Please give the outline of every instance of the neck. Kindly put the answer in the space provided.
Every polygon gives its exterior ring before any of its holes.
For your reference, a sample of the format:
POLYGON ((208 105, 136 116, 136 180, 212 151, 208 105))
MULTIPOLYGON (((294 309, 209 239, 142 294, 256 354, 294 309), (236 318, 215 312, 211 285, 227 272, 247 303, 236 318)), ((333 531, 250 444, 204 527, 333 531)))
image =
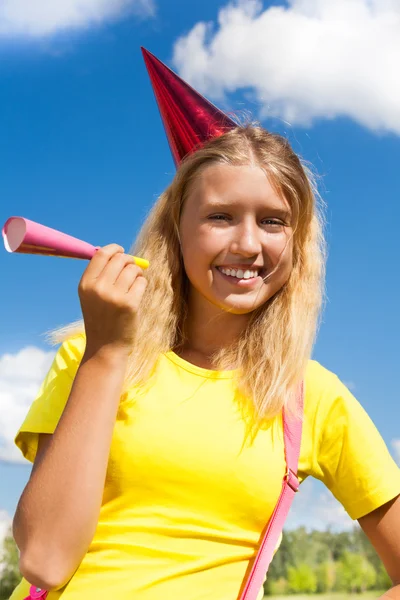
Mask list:
POLYGON ((202 303, 200 307, 194 298, 190 300, 188 314, 184 327, 186 340, 183 349, 187 352, 192 352, 202 356, 208 359, 217 351, 230 346, 238 339, 248 323, 249 318, 248 314, 239 315, 225 312, 224 310, 210 303, 202 303))

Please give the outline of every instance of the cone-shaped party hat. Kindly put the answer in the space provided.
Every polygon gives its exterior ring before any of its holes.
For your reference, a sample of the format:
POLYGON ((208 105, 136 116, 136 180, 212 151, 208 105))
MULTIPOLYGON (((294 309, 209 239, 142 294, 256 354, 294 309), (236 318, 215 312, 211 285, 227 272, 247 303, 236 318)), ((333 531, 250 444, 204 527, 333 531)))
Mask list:
POLYGON ((146 49, 142 48, 143 55, 169 143, 176 167, 185 156, 198 148, 209 139, 220 136, 231 128, 238 127, 236 123, 200 94, 146 49))

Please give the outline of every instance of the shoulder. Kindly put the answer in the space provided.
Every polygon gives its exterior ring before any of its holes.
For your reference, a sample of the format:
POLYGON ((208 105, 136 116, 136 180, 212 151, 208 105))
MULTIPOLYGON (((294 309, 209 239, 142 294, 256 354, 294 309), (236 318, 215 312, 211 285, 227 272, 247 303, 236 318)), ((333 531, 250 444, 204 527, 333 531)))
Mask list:
POLYGON ((304 380, 305 388, 305 411, 310 416, 312 415, 315 422, 322 421, 333 411, 337 414, 350 412, 355 406, 359 404, 345 384, 340 379, 338 375, 321 365, 318 361, 310 360, 307 366, 304 380))
POLYGON ((390 454, 384 441, 372 420, 362 405, 336 374, 325 368, 316 361, 308 361, 305 377, 305 394, 301 462, 302 477, 310 475, 323 482, 345 509, 352 519, 358 519, 390 500, 399 493, 399 470, 390 454))
POLYGON ((43 380, 36 400, 41 397, 43 393, 47 394, 50 389, 53 390, 56 382, 58 388, 69 387, 77 372, 85 350, 86 344, 86 338, 84 334, 73 334, 64 340, 58 348, 48 371, 43 380))
POLYGON ((323 366, 317 360, 309 360, 307 365, 305 377, 305 384, 312 392, 325 390, 327 387, 336 386, 341 383, 337 375, 323 366))
POLYGON ((67 401, 73 382, 86 346, 85 334, 74 334, 64 340, 54 356, 53 362, 44 379, 15 438, 15 443, 27 460, 33 462, 37 451, 39 434, 44 433, 49 434, 53 433, 67 401))
POLYGON ((84 333, 80 333, 78 334, 74 334, 63 341, 57 351, 53 363, 52 368, 58 371, 69 370, 76 370, 83 356, 86 345, 86 338, 84 333))
POLYGON ((336 374, 323 366, 317 360, 309 360, 306 370, 304 379, 305 395, 309 402, 318 403, 320 402, 322 398, 333 398, 342 394, 344 389, 347 389, 336 374))
POLYGON ((74 359, 81 359, 82 356, 85 350, 86 342, 86 337, 84 333, 79 333, 71 336, 66 339, 62 343, 60 347, 60 352, 63 352, 65 356, 74 359))
POLYGON ((364 407, 335 373, 325 368, 316 361, 309 361, 305 378, 305 391, 304 412, 314 435, 323 436, 331 442, 335 437, 348 435, 350 430, 354 439, 358 433, 360 437, 366 432, 372 435, 373 424, 364 407))

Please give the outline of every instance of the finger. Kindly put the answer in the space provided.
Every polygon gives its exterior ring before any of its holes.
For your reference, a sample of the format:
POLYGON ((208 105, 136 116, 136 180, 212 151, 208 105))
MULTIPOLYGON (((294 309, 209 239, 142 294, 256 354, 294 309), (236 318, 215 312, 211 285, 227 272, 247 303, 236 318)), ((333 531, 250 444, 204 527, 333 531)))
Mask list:
MULTIPOLYGON (((116 281, 119 276, 121 272, 127 264, 135 265, 134 259, 132 256, 121 253, 116 253, 110 260, 97 279, 96 283, 100 284, 105 287, 110 287, 115 285, 116 281)), ((138 266, 134 267, 138 270, 140 270, 138 266)))
POLYGON ((88 279, 97 279, 101 274, 107 265, 110 260, 117 254, 124 254, 124 248, 116 244, 111 244, 104 247, 98 249, 94 255, 84 273, 84 277, 88 279))
POLYGON ((128 293, 128 292, 136 278, 143 273, 141 269, 136 266, 134 262, 128 262, 120 272, 114 284, 114 287, 123 292, 128 293))
POLYGON ((136 311, 138 311, 143 295, 148 284, 147 279, 143 275, 139 274, 134 281, 130 288, 128 292, 127 297, 130 301, 130 306, 136 311))

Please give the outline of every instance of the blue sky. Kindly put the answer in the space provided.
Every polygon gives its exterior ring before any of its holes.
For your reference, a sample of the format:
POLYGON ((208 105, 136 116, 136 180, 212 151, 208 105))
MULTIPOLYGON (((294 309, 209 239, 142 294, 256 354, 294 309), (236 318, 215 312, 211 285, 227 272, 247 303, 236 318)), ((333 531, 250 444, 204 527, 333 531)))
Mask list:
MULTIPOLYGON (((0 10, 0 224, 12 215, 24 216, 98 245, 116 242, 128 248, 149 208, 174 175, 174 166, 140 51, 141 44, 181 74, 223 110, 238 112, 247 110, 267 128, 287 136, 300 156, 313 164, 326 207, 329 254, 327 277, 327 302, 314 357, 344 380, 375 422, 395 459, 400 461, 399 403, 398 386, 400 285, 398 263, 400 128, 399 71, 388 67, 400 61, 400 33, 389 26, 388 16, 400 9, 372 2, 376 11, 368 12, 366 0, 337 1, 335 21, 328 0, 263 3, 252 0, 233 3, 205 0, 201 3, 127 1, 94 3, 88 0, 85 14, 80 16, 76 0, 61 0, 50 17, 46 13, 28 16, 7 1, 0 10), (390 56, 376 44, 371 54, 368 39, 373 30, 383 44, 392 41, 390 56)), ((3 294, 0 318, 0 521, 11 517, 31 469, 12 449, 12 439, 55 352, 44 343, 43 332, 80 317, 77 286, 86 262, 10 254, 0 251, 3 294)), ((294 508, 291 524, 349 526, 349 520, 319 482, 307 482, 303 497, 294 508), (311 517, 308 510, 311 499, 321 510, 311 517)))

